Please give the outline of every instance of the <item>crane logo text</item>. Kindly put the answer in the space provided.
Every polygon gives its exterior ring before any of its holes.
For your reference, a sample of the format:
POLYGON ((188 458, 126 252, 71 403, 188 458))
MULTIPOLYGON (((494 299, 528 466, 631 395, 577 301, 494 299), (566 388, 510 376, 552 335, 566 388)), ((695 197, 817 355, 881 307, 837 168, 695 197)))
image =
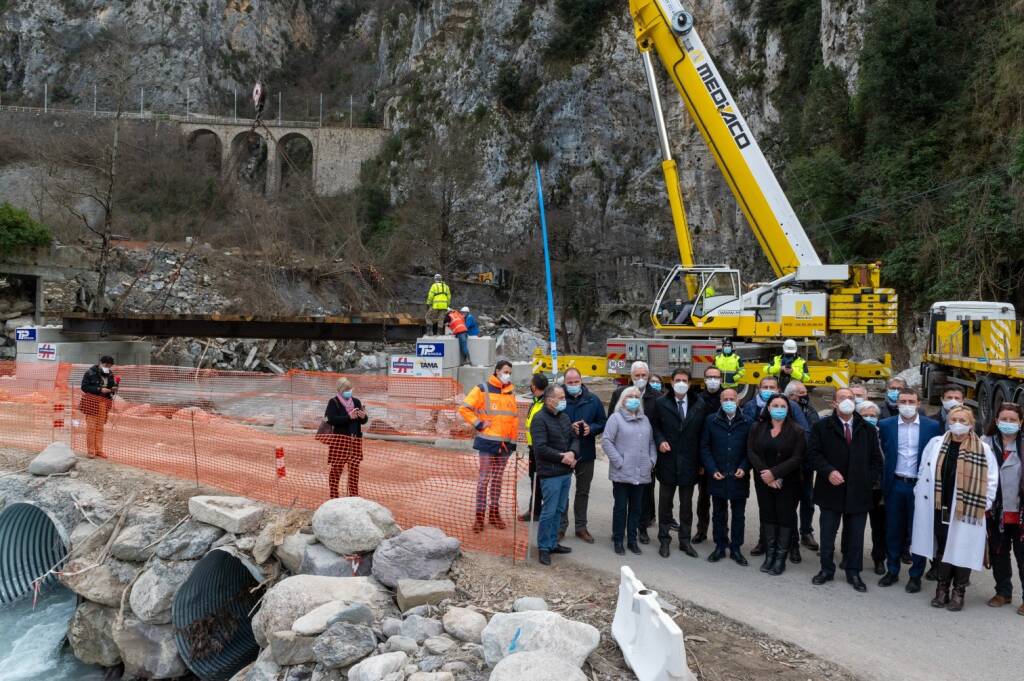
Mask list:
POLYGON ((704 63, 696 69, 700 77, 735 141, 740 149, 746 148, 751 142, 750 137, 744 129, 741 119, 733 110, 733 106, 729 99, 728 94, 724 89, 708 63, 704 63))

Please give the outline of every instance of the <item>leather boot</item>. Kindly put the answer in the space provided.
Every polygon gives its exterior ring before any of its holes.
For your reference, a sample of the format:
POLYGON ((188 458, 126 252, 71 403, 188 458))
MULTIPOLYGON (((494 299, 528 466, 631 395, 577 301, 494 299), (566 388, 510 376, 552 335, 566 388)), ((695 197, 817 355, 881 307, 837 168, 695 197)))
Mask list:
MULTIPOLYGON (((779 550, 777 538, 778 525, 765 524, 761 526, 764 546, 764 561, 760 568, 760 572, 769 573, 772 565, 775 559, 775 553, 779 550)), ((750 553, 754 554, 754 550, 750 553)))
POLYGON ((484 531, 485 513, 482 511, 476 512, 476 518, 472 530, 475 533, 480 533, 484 531))
POLYGON ((488 520, 489 524, 490 524, 498 529, 505 529, 507 524, 503 521, 497 508, 492 508, 489 512, 489 516, 488 520))
POLYGON ((776 543, 776 549, 773 561, 770 568, 769 573, 776 576, 780 575, 784 573, 789 552, 786 547, 792 547, 793 532, 791 528, 780 527, 778 531, 778 537, 776 543))
POLYGON ((750 555, 755 556, 759 556, 764 554, 766 550, 765 536, 764 531, 764 526, 762 525, 757 544, 753 548, 750 552, 750 555))
POLYGON ((931 607, 941 608, 946 607, 950 601, 950 586, 951 582, 948 580, 939 580, 937 583, 935 596, 931 602, 931 607))
POLYGON ((964 606, 964 602, 966 585, 953 585, 950 598, 947 608, 948 611, 957 612, 962 610, 964 606))
POLYGON ((794 534, 793 532, 791 544, 789 551, 789 561, 794 564, 798 564, 802 562, 802 558, 800 550, 800 541, 795 532, 794 534))

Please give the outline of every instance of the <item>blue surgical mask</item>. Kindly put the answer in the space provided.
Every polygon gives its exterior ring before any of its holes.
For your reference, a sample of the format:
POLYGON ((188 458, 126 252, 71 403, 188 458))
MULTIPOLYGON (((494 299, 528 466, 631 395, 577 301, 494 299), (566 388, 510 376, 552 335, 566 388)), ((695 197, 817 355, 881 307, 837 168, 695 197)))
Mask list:
POLYGON ((662 385, 660 382, 656 381, 652 381, 648 384, 652 390, 656 392, 660 392, 662 389, 662 385))
POLYGON ((1020 424, 1015 423, 1000 421, 996 423, 998 430, 1004 435, 1012 436, 1020 432, 1020 424))
POLYGON ((781 421, 785 419, 788 413, 788 408, 784 407, 774 407, 769 410, 772 419, 776 420, 781 421))
POLYGON ((735 401, 722 401, 721 406, 722 410, 728 415, 734 415, 737 409, 737 405, 735 401))
POLYGON ((877 426, 878 418, 874 416, 866 416, 864 417, 863 417, 865 421, 873 426, 877 426))
POLYGON ((731 355, 733 352, 733 348, 730 346, 725 346, 727 347, 723 347, 722 351, 724 355, 731 355))
POLYGON ((892 403, 896 403, 898 399, 900 394, 898 389, 889 389, 886 393, 886 398, 888 402, 892 403))
POLYGON ((582 385, 566 385, 565 388, 569 395, 576 396, 580 394, 582 390, 582 385))
POLYGON ((628 398, 625 402, 626 409, 632 412, 636 412, 639 410, 641 403, 641 399, 633 397, 635 398, 628 398))
POLYGON ((567 402, 564 398, 558 402, 556 406, 556 410, 559 412, 563 412, 567 407, 567 402))
POLYGON ((759 395, 763 401, 767 401, 775 394, 775 390, 760 390, 759 395))
POLYGON ((352 390, 346 390, 341 393, 341 396, 345 399, 351 399, 352 395, 352 390))

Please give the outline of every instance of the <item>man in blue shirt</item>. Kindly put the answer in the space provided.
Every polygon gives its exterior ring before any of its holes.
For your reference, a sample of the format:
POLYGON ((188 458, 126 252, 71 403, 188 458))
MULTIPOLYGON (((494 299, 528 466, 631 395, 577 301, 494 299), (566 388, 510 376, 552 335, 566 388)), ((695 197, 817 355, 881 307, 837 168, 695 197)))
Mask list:
POLYGON ((467 306, 463 306, 460 311, 463 314, 469 337, 475 337, 479 336, 479 326, 475 316, 470 313, 470 308, 467 306))

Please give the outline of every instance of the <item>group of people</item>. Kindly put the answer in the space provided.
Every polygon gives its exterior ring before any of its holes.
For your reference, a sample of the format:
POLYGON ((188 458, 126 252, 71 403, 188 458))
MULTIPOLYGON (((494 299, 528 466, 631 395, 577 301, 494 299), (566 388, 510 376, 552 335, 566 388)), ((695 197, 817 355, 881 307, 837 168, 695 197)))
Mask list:
POLYGON ((467 363, 469 357, 468 338, 479 336, 479 324, 468 306, 463 306, 460 310, 456 310, 451 307, 452 295, 450 287, 445 283, 441 274, 434 274, 434 281, 428 291, 426 303, 427 307, 426 322, 433 335, 440 335, 446 326, 457 339, 459 344, 462 363, 467 363))
MULTIPOLYGON (((540 563, 551 564, 551 556, 572 551, 560 542, 566 533, 573 478, 577 487, 572 507, 576 538, 588 543, 595 541, 586 524, 598 437, 607 458, 613 498, 613 551, 640 554, 656 520, 659 555, 672 556, 672 531, 677 533, 679 551, 695 559, 710 522, 714 547, 707 559, 714 563, 727 557, 744 567, 745 511, 752 480, 760 516, 759 541, 750 554, 763 557, 760 571, 780 576, 789 562, 802 562, 801 546, 819 552, 820 566, 811 583, 825 585, 839 569, 856 592, 868 591, 862 576, 866 529, 870 522, 872 566, 882 588, 898 584, 903 564, 909 566, 905 591, 919 593, 924 578, 937 582, 932 606, 961 610, 971 571, 992 567, 997 592, 988 602, 993 608, 1012 603, 1012 561, 1024 573, 1022 438, 1023 408, 1010 402, 999 405, 991 422, 981 431, 959 385, 946 386, 937 420, 926 416, 917 392, 899 378, 890 379, 882 402, 869 401, 863 382, 835 390, 830 412, 822 417, 810 402, 803 363, 783 357, 772 363, 751 398, 741 402, 735 383, 737 366, 728 377, 717 365, 706 368, 701 389, 687 368, 674 369, 665 386, 643 361, 631 365, 631 383, 615 390, 606 410, 575 369, 568 369, 559 385, 538 374, 530 382, 534 401, 527 418, 532 496, 522 520, 539 519, 537 542, 540 563), (814 507, 818 509, 818 541, 813 528, 814 507)), ((510 365, 500 361, 492 377, 468 395, 461 414, 478 431, 474 445, 481 454, 474 532, 505 525, 498 511, 501 473, 517 435, 510 365)))

